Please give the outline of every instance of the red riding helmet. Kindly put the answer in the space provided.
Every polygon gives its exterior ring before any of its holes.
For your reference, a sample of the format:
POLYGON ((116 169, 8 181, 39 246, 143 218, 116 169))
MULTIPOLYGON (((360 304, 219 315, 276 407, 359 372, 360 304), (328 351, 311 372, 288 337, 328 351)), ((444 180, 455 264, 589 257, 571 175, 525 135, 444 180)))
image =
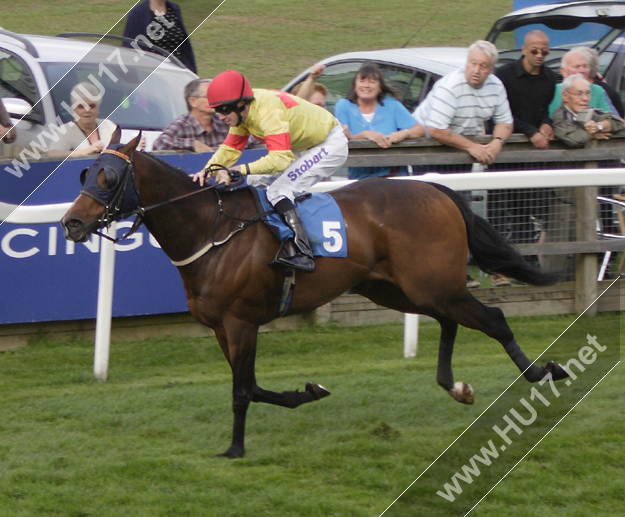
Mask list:
POLYGON ((249 82, 242 73, 231 70, 227 71, 217 75, 210 83, 207 90, 208 107, 213 108, 217 106, 235 103, 241 100, 249 100, 253 99, 254 95, 249 82))

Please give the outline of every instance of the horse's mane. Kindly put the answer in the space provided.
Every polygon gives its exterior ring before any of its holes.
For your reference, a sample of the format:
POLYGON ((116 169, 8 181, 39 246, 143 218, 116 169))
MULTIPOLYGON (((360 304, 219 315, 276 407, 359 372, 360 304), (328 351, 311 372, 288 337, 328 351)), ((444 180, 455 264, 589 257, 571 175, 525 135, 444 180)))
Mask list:
POLYGON ((172 176, 197 190, 200 188, 199 183, 193 182, 188 173, 182 169, 174 166, 156 156, 151 153, 139 152, 139 156, 145 157, 150 161, 154 162, 169 175, 172 176))
MULTIPOLYGON (((209 199, 215 199, 215 194, 208 194, 213 189, 207 189, 207 184, 200 186, 199 182, 194 182, 190 177, 188 172, 178 167, 173 166, 167 162, 150 153, 140 152, 139 157, 148 161, 147 169, 149 175, 155 168, 163 174, 162 182, 169 185, 172 190, 168 192, 168 196, 172 197, 198 191, 205 190, 205 192, 198 192, 198 196, 189 196, 187 203, 187 208, 194 203, 204 204, 209 199), (168 182, 167 178, 172 178, 168 182)), ((251 191, 251 187, 243 186, 232 190, 225 188, 218 187, 219 198, 228 199, 235 199, 234 204, 239 208, 243 208, 246 212, 245 205, 255 213, 257 209, 251 191)))

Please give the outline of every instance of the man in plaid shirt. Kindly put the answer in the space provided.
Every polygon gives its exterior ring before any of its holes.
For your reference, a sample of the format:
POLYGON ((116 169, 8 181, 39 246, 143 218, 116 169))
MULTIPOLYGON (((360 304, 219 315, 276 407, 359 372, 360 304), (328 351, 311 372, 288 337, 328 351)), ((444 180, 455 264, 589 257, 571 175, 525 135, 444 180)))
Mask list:
POLYGON ((162 133, 154 143, 153 150, 186 150, 200 153, 213 152, 224 141, 228 134, 229 126, 216 115, 214 109, 207 107, 206 93, 210 79, 197 79, 190 82, 185 88, 184 94, 189 112, 179 117, 164 129, 162 133))

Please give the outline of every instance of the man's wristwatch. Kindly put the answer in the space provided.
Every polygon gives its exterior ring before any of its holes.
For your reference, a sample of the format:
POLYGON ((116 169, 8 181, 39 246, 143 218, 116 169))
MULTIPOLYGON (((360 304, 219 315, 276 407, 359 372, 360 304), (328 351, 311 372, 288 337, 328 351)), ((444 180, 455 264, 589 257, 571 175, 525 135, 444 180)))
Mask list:
POLYGON ((597 123, 597 128, 598 132, 602 132, 604 129, 603 125, 601 123, 597 123))
POLYGON ((502 137, 501 136, 497 136, 493 139, 496 139, 500 141, 502 145, 502 146, 506 144, 506 140, 502 137))

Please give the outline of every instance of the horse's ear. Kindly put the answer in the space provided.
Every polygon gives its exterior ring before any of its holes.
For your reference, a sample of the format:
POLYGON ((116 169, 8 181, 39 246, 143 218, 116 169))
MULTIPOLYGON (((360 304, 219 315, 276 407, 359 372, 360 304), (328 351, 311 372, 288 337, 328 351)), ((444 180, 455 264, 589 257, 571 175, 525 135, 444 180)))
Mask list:
POLYGON ((139 131, 139 134, 132 140, 122 147, 117 150, 125 154, 130 157, 137 147, 141 141, 142 133, 143 132, 139 131))
POLYGON ((116 128, 113 133, 110 140, 109 145, 113 144, 117 144, 120 142, 121 136, 121 128, 117 125, 116 128))

